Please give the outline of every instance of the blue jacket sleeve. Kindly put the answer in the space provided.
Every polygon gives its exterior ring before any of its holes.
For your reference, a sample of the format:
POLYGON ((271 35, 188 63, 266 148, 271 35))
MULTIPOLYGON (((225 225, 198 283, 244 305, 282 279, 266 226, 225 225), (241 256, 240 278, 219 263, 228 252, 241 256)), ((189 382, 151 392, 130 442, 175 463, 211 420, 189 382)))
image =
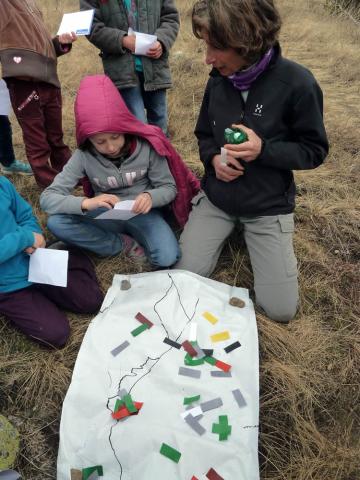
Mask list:
POLYGON ((27 248, 33 245, 34 241, 34 236, 33 232, 41 233, 42 231, 34 215, 33 215, 31 206, 21 197, 10 182, 6 181, 4 185, 6 193, 8 197, 10 207, 3 221, 3 226, 0 230, 3 234, 0 239, 0 263, 4 262, 18 254, 27 248), (6 233, 6 226, 9 226, 9 231, 6 233), (14 223, 16 223, 16 227, 13 228, 14 223))

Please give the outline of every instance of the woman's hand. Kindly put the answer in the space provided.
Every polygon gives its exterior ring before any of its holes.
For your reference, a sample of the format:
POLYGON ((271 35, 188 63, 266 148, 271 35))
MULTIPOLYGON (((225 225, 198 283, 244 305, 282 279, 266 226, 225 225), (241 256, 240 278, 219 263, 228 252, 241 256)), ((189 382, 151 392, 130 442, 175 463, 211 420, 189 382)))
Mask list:
POLYGON ((246 162, 250 162, 256 159, 260 154, 262 147, 262 140, 253 130, 248 128, 243 125, 237 125, 233 124, 231 128, 239 128, 243 130, 248 136, 248 140, 240 144, 227 144, 223 146, 231 156, 244 160, 246 162))
POLYGON ((31 254, 38 248, 44 248, 46 244, 45 239, 43 235, 36 232, 33 232, 34 236, 34 242, 32 246, 25 249, 25 253, 31 254))
POLYGON ((146 56, 151 58, 156 59, 160 58, 163 52, 163 48, 161 43, 158 41, 156 41, 154 45, 146 52, 146 56))
POLYGON ((60 44, 71 44, 75 41, 76 41, 78 37, 77 36, 75 33, 76 32, 71 32, 67 33, 64 33, 59 35, 59 40, 60 44))
POLYGON ((146 192, 143 192, 136 197, 135 202, 132 209, 133 212, 138 214, 140 213, 145 214, 149 212, 151 210, 152 206, 152 198, 150 194, 146 192))
POLYGON ((120 200, 116 195, 110 194, 102 194, 92 198, 88 198, 84 199, 81 205, 82 210, 85 211, 95 210, 96 209, 102 207, 109 209, 113 208, 116 203, 120 200))
POLYGON ((221 155, 215 155, 212 160, 212 164, 215 170, 216 174, 216 178, 225 182, 229 182, 235 179, 244 174, 244 168, 233 156, 226 154, 226 163, 223 163, 222 160, 221 155))

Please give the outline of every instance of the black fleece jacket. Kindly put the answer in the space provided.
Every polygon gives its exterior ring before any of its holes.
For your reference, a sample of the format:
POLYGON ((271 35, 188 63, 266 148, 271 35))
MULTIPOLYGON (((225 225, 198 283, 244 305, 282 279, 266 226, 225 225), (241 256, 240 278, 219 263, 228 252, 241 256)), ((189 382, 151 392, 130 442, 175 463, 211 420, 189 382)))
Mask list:
POLYGON ((246 103, 244 103, 241 92, 234 87, 228 78, 221 76, 214 68, 210 74, 195 131, 199 147, 201 160, 205 167, 205 174, 202 180, 202 187, 212 203, 230 215, 251 217, 291 213, 295 206, 295 187, 292 170, 304 170, 318 167, 324 160, 328 152, 328 143, 323 121, 323 103, 322 92, 311 72, 302 66, 283 58, 278 44, 275 48, 275 54, 267 70, 261 74, 251 86, 246 103), (253 130, 263 141, 262 153, 253 162, 241 162, 245 169, 245 174, 230 182, 224 182, 217 179, 211 161, 225 143, 224 130, 232 124, 242 123, 253 130))

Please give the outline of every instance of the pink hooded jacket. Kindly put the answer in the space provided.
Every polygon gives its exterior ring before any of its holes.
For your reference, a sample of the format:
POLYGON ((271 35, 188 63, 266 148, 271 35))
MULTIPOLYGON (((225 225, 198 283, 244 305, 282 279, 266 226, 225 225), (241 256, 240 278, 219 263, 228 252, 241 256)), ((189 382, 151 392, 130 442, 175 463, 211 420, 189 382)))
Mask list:
POLYGON ((177 195, 171 205, 176 220, 181 228, 186 224, 191 208, 191 200, 200 190, 200 182, 187 166, 159 127, 145 124, 138 120, 128 109, 116 87, 108 77, 104 75, 86 76, 81 82, 75 103, 76 136, 78 146, 82 145, 89 136, 103 132, 116 132, 141 137, 148 141, 159 155, 167 158, 169 168, 175 180, 177 188, 177 195))

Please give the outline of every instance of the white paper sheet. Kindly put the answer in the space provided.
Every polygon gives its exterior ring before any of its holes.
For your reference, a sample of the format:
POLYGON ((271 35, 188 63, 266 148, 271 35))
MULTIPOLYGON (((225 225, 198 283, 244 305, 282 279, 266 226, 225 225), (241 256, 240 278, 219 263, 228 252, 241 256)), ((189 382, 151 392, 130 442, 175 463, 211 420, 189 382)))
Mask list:
POLYGON ((157 36, 134 31, 130 28, 129 27, 128 34, 129 35, 136 35, 135 48, 135 52, 133 52, 137 55, 146 55, 149 49, 154 45, 157 40, 157 36))
POLYGON ((67 286, 68 260, 69 252, 64 250, 60 250, 41 248, 37 248, 34 253, 30 255, 29 272, 28 280, 35 283, 39 283, 65 287, 67 286))
POLYGON ((103 465, 104 480, 158 480, 203 478, 212 467, 226 480, 258 480, 258 423, 259 381, 257 328, 253 306, 246 289, 233 287, 178 269, 132 275, 115 275, 112 286, 108 291, 100 312, 90 323, 77 358, 70 386, 63 404, 58 461, 57 480, 68 480, 70 469, 98 465, 103 465), (185 350, 174 348, 162 342, 166 336, 179 343, 188 340, 192 323, 197 323, 197 340, 200 347, 214 349, 214 358, 232 365, 232 377, 214 378, 209 373, 217 367, 206 363, 192 368, 202 369, 201 379, 196 379, 178 375, 179 366, 184 366, 185 350), (186 410, 182 399, 199 394, 201 399, 190 406, 200 412, 199 404, 220 397, 223 405, 203 413, 197 420, 206 432, 199 436, 180 415, 186 410), (117 422, 111 416, 119 391, 125 390, 131 394, 133 400, 144 403, 138 414, 117 422), (212 433, 212 423, 218 423, 220 415, 226 415, 233 431, 226 441, 219 441, 218 435, 212 433), (155 325, 135 338, 130 332, 141 324, 134 317, 139 311, 155 325), (177 449, 182 455, 178 464, 158 453, 163 442, 177 449), (213 344, 209 336, 220 329, 231 331, 231 340, 213 344), (228 300, 234 296, 244 299, 246 308, 231 307, 228 300), (116 356, 110 354, 114 347, 127 340, 131 344, 116 356), (214 327, 201 314, 207 310, 220 320, 214 327), (227 355, 223 348, 236 340, 240 340, 241 346, 227 355), (247 404, 240 408, 232 392, 240 390, 247 404), (121 281, 127 279, 132 287, 128 290, 120 290, 121 281))
POLYGON ((134 200, 126 200, 115 203, 113 210, 112 208, 94 218, 101 220, 109 219, 116 220, 128 220, 138 214, 132 211, 133 206, 135 202, 134 200))
POLYGON ((10 114, 11 106, 10 98, 8 89, 4 80, 0 79, 0 115, 4 115, 8 116, 10 114))
POLYGON ((68 13, 64 14, 58 31, 57 35, 64 33, 75 32, 78 36, 90 34, 93 20, 94 13, 94 9, 78 12, 72 13, 68 13))

